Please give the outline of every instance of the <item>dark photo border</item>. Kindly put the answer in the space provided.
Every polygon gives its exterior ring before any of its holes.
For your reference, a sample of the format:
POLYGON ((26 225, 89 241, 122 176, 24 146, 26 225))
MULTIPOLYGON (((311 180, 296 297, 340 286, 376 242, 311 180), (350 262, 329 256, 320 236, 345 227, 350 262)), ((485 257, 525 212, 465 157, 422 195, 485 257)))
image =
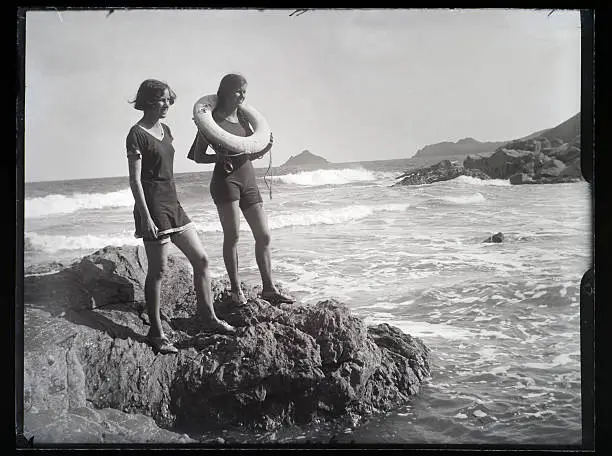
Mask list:
MULTIPOLYGON (((609 179, 602 174, 608 169, 612 149, 609 136, 612 125, 610 118, 610 83, 612 76, 606 66, 611 59, 609 30, 611 26, 609 8, 581 9, 582 41, 581 55, 582 75, 581 98, 581 164, 584 177, 589 183, 592 196, 591 205, 593 226, 592 247, 593 268, 586 272, 581 283, 580 327, 582 401, 582 447, 555 446, 519 445, 511 447, 496 445, 349 445, 330 443, 326 445, 246 445, 217 447, 220 450, 305 449, 336 450, 418 450, 419 454, 440 454, 441 450, 456 452, 509 453, 550 453, 559 452, 609 454, 612 429, 610 418, 610 381, 606 374, 612 357, 605 348, 611 320, 606 313, 612 301, 607 293, 612 276, 609 257, 612 207, 606 189, 609 179)), ((13 182, 9 176, 14 176, 15 206, 15 241, 10 252, 14 260, 10 288, 8 347, 13 358, 9 365, 14 367, 10 389, 14 410, 9 439, 19 452, 37 451, 55 453, 59 450, 78 450, 115 451, 160 449, 166 451, 212 449, 216 447, 198 445, 181 446, 171 445, 38 445, 23 435, 23 325, 24 321, 23 294, 24 267, 23 262, 24 236, 24 171, 25 18, 27 10, 66 9, 66 6, 21 6, 16 9, 16 152, 15 173, 9 168, 4 182, 13 182)), ((205 6, 210 8, 225 6, 213 2, 205 6)), ((107 6, 94 8, 113 10, 107 6)), ((73 9, 90 9, 85 6, 73 9)), ((145 9, 157 8, 151 5, 145 9)))

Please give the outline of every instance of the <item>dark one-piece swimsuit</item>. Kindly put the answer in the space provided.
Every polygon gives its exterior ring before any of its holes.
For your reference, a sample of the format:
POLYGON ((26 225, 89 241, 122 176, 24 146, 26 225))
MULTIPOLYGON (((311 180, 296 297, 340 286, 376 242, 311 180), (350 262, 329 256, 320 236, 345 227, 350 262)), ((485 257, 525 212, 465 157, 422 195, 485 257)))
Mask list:
MULTIPOLYGON (((167 125, 161 123, 164 134, 161 140, 154 136, 139 125, 134 125, 130 130, 126 139, 127 155, 138 155, 142 158, 141 175, 141 181, 148 210, 158 230, 158 240, 163 239, 192 227, 193 223, 187 215, 178 200, 173 175, 174 148, 172 144, 173 137, 167 125)), ((144 230, 145 222, 135 205, 134 210, 135 236, 151 242, 153 239, 144 238, 144 230)))
MULTIPOLYGON (((214 168, 210 186, 211 195, 216 205, 222 204, 235 201, 239 201, 239 206, 243 211, 254 204, 263 202, 259 189, 256 183, 256 178, 254 168, 248 155, 237 155, 226 158, 232 163, 233 169, 230 173, 226 173, 222 161, 217 161, 214 168)), ((245 137, 254 134, 247 121, 239 116, 240 123, 235 123, 214 117, 219 126, 228 132, 235 135, 245 137)), ((232 154, 232 152, 222 150, 223 155, 228 154, 232 154)))

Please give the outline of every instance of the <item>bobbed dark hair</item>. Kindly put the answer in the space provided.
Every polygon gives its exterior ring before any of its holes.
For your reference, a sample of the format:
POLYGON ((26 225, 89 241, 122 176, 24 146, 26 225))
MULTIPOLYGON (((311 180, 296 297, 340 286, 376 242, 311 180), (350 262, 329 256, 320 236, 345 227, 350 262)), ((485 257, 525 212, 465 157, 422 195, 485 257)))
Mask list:
POLYGON ((170 97, 170 104, 173 104, 176 98, 176 94, 167 83, 154 79, 147 79, 141 83, 134 100, 129 103, 133 103, 136 110, 144 111, 148 107, 155 103, 163 95, 163 91, 167 89, 170 97))
POLYGON ((243 85, 247 83, 247 81, 245 77, 239 74, 230 73, 225 75, 221 80, 217 93, 218 98, 223 98, 225 97, 239 88, 243 85))

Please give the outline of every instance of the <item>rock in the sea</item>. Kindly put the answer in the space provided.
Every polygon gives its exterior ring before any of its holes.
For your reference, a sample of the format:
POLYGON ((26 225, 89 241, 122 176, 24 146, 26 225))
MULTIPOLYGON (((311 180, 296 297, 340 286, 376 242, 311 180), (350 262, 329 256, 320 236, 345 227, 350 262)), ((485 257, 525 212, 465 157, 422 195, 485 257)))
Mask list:
MULTIPOLYGON (((479 170, 494 178, 509 179, 510 183, 515 185, 526 184, 557 183, 574 182, 581 179, 579 156, 559 154, 555 156, 574 157, 571 161, 566 163, 556 158, 551 154, 546 154, 539 151, 519 150, 508 149, 504 146, 489 157, 483 156, 468 156, 463 163, 464 167, 471 170, 479 170)), ((562 146, 567 150, 567 143, 562 146)))
POLYGON ((428 184, 441 181, 451 180, 463 175, 477 178, 485 180, 491 177, 477 169, 467 169, 459 163, 448 160, 444 160, 436 164, 428 167, 409 171, 399 176, 398 181, 395 185, 415 185, 428 184))
POLYGON ((509 177, 509 182, 514 185, 533 183, 533 179, 530 174, 522 173, 517 173, 509 177))
POLYGON ((499 232, 495 234, 491 236, 490 236, 482 242, 489 243, 502 243, 504 239, 504 237, 503 233, 499 232))
MULTIPOLYGON (((155 354, 144 338, 149 328, 144 318, 143 285, 146 269, 146 258, 142 247, 106 247, 54 275, 26 277, 24 285, 25 305, 24 389, 25 429, 34 434, 42 429, 47 440, 63 441, 71 428, 77 433, 77 427, 67 424, 60 431, 41 422, 49 411, 61 417, 60 423, 77 423, 80 418, 69 415, 84 408, 111 409, 132 416, 149 416, 160 427, 169 432, 237 425, 258 429, 273 429, 286 424, 300 424, 322 419, 358 419, 369 414, 391 410, 407 402, 430 373, 430 351, 422 342, 389 325, 367 326, 341 303, 329 299, 311 307, 297 304, 275 306, 256 297, 258 288, 242 286, 249 300, 246 305, 238 306, 227 300, 229 284, 225 281, 212 281, 217 315, 237 327, 235 335, 202 333, 194 318, 196 305, 191 270, 188 264, 172 256, 162 287, 163 327, 180 351, 177 355, 155 354)), ((139 435, 117 430, 117 438, 135 442, 139 435)), ((93 426, 87 435, 98 435, 93 426)))
POLYGON ((534 153, 526 150, 518 150, 508 149, 504 147, 499 149, 490 156, 474 156, 470 155, 464 160, 463 165, 466 169, 477 170, 481 171, 491 177, 498 179, 506 179, 517 173, 534 173, 534 153))

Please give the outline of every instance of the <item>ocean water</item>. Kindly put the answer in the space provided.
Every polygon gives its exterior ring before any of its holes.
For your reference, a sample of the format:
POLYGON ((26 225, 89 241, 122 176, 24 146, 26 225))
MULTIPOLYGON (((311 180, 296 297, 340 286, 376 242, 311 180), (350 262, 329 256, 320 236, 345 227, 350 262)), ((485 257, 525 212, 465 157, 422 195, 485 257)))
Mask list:
MULTIPOLYGON (((433 350, 432 376, 411 403, 388 415, 374 417, 355 427, 341 427, 331 424, 254 435, 230 428, 223 433, 227 441, 325 442, 329 441, 382 444, 424 444, 581 445, 580 280, 591 264, 591 195, 588 183, 512 186, 501 180, 482 181, 467 177, 428 185, 397 187, 391 186, 405 169, 389 162, 364 162, 300 172, 273 169, 271 199, 260 169, 258 179, 272 235, 272 258, 274 277, 303 302, 312 304, 326 298, 338 298, 369 323, 387 322, 422 340, 433 350), (506 236, 502 244, 482 243, 484 239, 500 230, 506 236)), ((24 265, 27 269, 53 260, 66 264, 107 245, 139 244, 133 236, 133 201, 126 177, 25 184, 24 265)), ((210 257, 213 277, 226 277, 222 259, 222 231, 209 191, 210 172, 177 174, 176 181, 182 205, 195 223, 210 257)), ((259 284, 252 235, 243 218, 239 246, 241 281, 259 284)))

